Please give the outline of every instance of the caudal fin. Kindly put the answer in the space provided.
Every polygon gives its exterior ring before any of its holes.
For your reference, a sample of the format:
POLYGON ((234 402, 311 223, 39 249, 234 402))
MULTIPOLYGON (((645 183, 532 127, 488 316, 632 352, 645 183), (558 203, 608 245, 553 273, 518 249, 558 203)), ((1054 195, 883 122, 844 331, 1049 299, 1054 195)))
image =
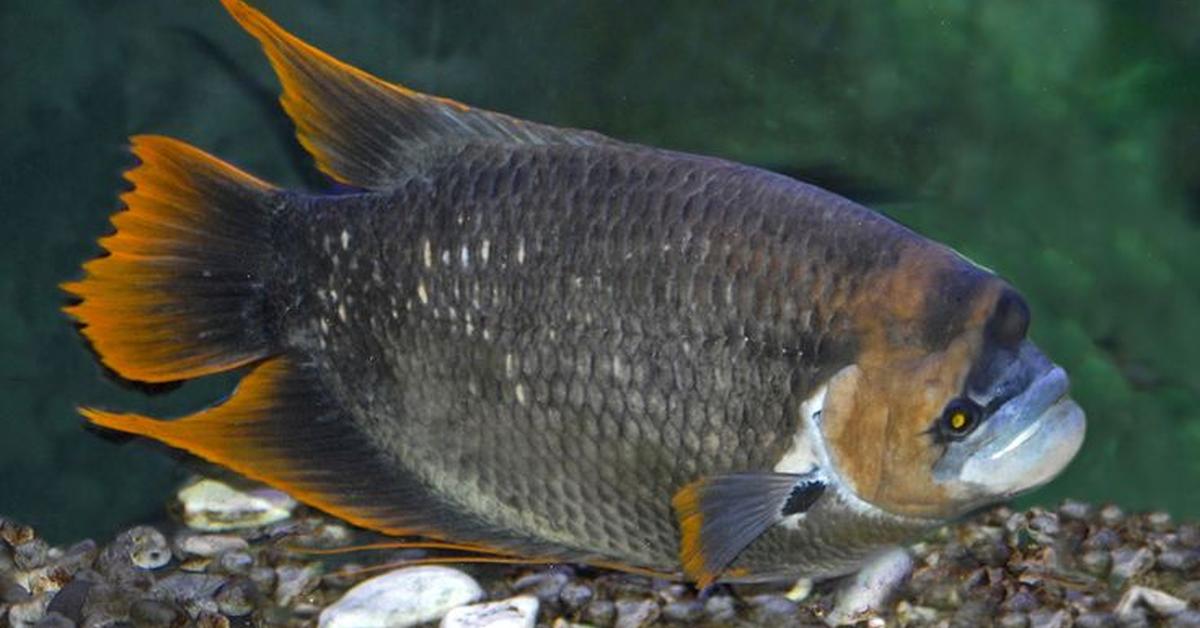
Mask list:
POLYGON ((132 151, 141 163, 125 176, 135 187, 121 197, 127 209, 112 216, 116 233, 99 241, 108 254, 85 264, 85 278, 60 286, 79 300, 63 310, 78 321, 103 363, 125 379, 156 383, 187 379, 223 371, 263 358, 270 353, 263 266, 268 254, 269 210, 274 187, 182 142, 157 135, 132 137, 132 151))

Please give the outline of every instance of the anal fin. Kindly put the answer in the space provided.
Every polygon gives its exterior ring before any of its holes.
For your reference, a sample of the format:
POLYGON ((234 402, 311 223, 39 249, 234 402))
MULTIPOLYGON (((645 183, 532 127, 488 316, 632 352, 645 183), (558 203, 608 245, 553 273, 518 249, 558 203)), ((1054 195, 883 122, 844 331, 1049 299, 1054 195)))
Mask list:
POLYGON ((353 420, 333 402, 313 368, 290 357, 273 357, 259 364, 246 376, 228 401, 190 416, 175 420, 160 420, 142 416, 81 408, 81 413, 95 425, 156 440, 280 489, 301 501, 360 526, 393 535, 417 535, 466 541, 485 541, 484 527, 440 500, 414 476, 389 460, 356 426, 353 420))
POLYGON ((680 489, 672 500, 680 526, 681 536, 681 561, 685 574, 703 588, 713 583, 747 546, 771 527, 788 516, 805 512, 823 495, 827 484, 814 473, 803 474, 765 473, 735 473, 702 478, 680 489))

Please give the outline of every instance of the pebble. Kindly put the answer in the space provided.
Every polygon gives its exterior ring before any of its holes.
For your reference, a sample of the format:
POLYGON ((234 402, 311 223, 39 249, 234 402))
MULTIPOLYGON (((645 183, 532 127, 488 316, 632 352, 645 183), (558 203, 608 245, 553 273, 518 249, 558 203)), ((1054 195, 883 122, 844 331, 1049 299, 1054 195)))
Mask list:
POLYGON ((1155 558, 1153 551, 1148 548, 1143 547, 1138 549, 1126 548, 1119 548, 1112 551, 1112 576, 1120 580, 1127 580, 1145 573, 1154 566, 1155 558))
POLYGON ((12 556, 14 564, 18 569, 27 571, 37 569, 45 565, 48 558, 49 546, 47 542, 39 538, 35 538, 16 546, 13 550, 12 556))
POLYGON ((320 613, 319 624, 320 628, 358 628, 389 627, 400 628, 437 620, 453 608, 478 601, 483 598, 483 591, 475 580, 459 570, 440 566, 419 566, 399 569, 367 580, 354 587, 339 599, 320 613))
POLYGON ((661 610, 661 618, 668 622, 683 624, 695 624, 704 616, 705 610, 704 605, 697 600, 680 600, 671 602, 663 606, 661 610))
POLYGON ((9 606, 7 619, 9 624, 14 628, 24 628, 33 626, 45 616, 52 594, 45 593, 9 606))
POLYGON ((1080 564, 1085 571, 1093 575, 1100 577, 1105 577, 1109 572, 1112 562, 1112 556, 1109 552, 1101 550, 1092 550, 1084 553, 1080 559, 1080 564))
POLYGON ((1116 525, 1122 522, 1125 517, 1125 513, 1117 506, 1113 504, 1108 504, 1103 507, 1099 514, 1101 520, 1108 525, 1116 525))
POLYGON ((183 625, 187 620, 187 613, 177 605, 167 601, 147 598, 139 600, 133 603, 129 610, 129 618, 131 623, 138 628, 147 627, 145 628, 183 625))
POLYGON ((911 576, 915 564, 912 558, 905 549, 895 549, 879 556, 840 586, 837 593, 835 605, 826 618, 829 623, 840 625, 855 623, 882 610, 887 599, 897 590, 898 586, 911 576))
POLYGON ((1084 521, 1089 520, 1094 512, 1093 506, 1087 503, 1071 500, 1065 500, 1060 506, 1058 510, 1060 516, 1069 520, 1084 521))
POLYGON ((197 530, 216 532, 257 527, 288 519, 297 505, 294 499, 279 491, 263 487, 242 491, 222 482, 209 479, 202 479, 183 488, 177 494, 177 498, 182 507, 182 517, 186 525, 197 530))
POLYGON ((278 605, 286 607, 291 605, 300 597, 314 590, 319 583, 322 571, 320 563, 311 563, 303 566, 291 565, 279 565, 275 570, 276 577, 275 600, 278 605))
POLYGON ((613 624, 616 616, 616 606, 612 601, 606 600, 592 600, 585 608, 582 617, 585 622, 598 626, 609 626, 613 624))
POLYGON ((257 591, 253 583, 248 578, 235 578, 224 583, 217 593, 215 598, 219 610, 222 614, 232 617, 239 617, 247 615, 253 612, 257 591))
POLYGON ((594 595, 592 588, 584 584, 572 582, 564 585, 559 592, 559 601, 565 607, 567 611, 572 612, 582 608, 593 599, 594 595))
POLYGON ((732 621, 737 615, 736 603, 732 597, 728 595, 714 595, 705 601, 705 613, 711 621, 719 623, 732 621))
POLYGON ((177 546, 183 554, 208 558, 213 557, 225 552, 249 550, 249 543, 244 538, 228 535, 188 535, 177 541, 177 546))
POLYGON ((1116 616, 1111 613, 1105 612, 1089 612, 1079 615, 1075 620, 1075 626, 1078 628, 1114 628, 1119 625, 1116 616))
POLYGON ((76 628, 76 622, 60 613, 54 612, 48 612, 36 623, 36 628, 76 628))
POLYGON ((656 601, 652 599, 621 599, 616 602, 616 617, 615 628, 641 628, 653 624, 660 614, 660 609, 656 601))
POLYGON ((1029 615, 1029 628, 1066 628, 1071 625, 1071 615, 1065 610, 1059 610, 1057 611, 1038 611, 1029 615))
POLYGON ((1167 628, 1200 628, 1200 610, 1192 610, 1188 609, 1172 617, 1166 624, 1167 628))
POLYGON ((1200 565, 1200 550, 1182 549, 1171 549, 1160 554, 1157 560, 1157 564, 1163 568, 1174 571, 1185 572, 1191 571, 1200 565))
POLYGON ((132 543, 129 552, 130 559, 134 565, 142 569, 151 570, 158 569, 164 566, 171 560, 171 556, 166 539, 163 534, 153 527, 141 526, 130 531, 130 536, 132 543))
POLYGON ((501 601, 463 606, 451 609, 443 618, 440 624, 441 628, 534 628, 539 608, 539 598, 527 595, 516 597, 501 601))
POLYGON ((1159 590, 1141 586, 1131 586, 1117 604, 1115 610, 1117 617, 1123 621, 1130 617, 1139 606, 1144 606, 1160 617, 1169 617, 1179 613, 1186 609, 1188 605, 1186 601, 1159 590))
POLYGON ((531 593, 537 597, 541 603, 552 604, 559 599, 561 591, 571 579, 571 575, 560 570, 550 570, 537 572, 521 577, 512 586, 517 591, 531 593))

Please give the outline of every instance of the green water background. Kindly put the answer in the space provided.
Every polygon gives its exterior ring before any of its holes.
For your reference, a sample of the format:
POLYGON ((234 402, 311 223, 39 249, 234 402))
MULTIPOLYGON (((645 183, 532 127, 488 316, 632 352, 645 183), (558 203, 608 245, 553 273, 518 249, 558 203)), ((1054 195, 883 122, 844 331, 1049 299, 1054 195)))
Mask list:
MULTIPOLYGON (((590 128, 624 139, 731 158, 793 174, 865 202, 1006 276, 1026 294, 1036 315, 1032 335, 1073 377, 1075 396, 1089 412, 1088 442, 1065 475, 1029 499, 1046 503, 1069 497, 1200 517, 1200 2, 963 2, 952 0, 877 2, 490 2, 261 0, 258 5, 292 31, 357 66, 420 89, 539 121, 590 128)), ((108 535, 115 527, 156 514, 186 470, 171 458, 145 446, 112 444, 82 430, 73 406, 84 403, 171 416, 192 411, 228 392, 229 377, 190 384, 168 395, 146 397, 107 383, 62 314, 56 283, 77 277, 79 264, 95 254, 131 160, 122 148, 129 134, 151 132, 178 136, 279 184, 319 189, 326 184, 292 139, 290 124, 274 102, 278 87, 256 45, 223 13, 216 2, 4 0, 0 5, 0 381, 0 512, 36 524, 54 539, 108 535)))

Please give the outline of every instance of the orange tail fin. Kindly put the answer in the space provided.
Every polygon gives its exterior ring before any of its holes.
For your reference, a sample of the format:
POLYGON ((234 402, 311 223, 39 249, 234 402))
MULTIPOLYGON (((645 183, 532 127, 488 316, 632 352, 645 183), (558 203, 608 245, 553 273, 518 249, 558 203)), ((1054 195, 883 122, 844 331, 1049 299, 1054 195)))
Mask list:
POLYGON ((266 259, 270 196, 275 188, 189 145, 161 136, 137 136, 132 139, 132 151, 142 163, 125 175, 135 188, 121 196, 128 209, 113 216, 116 233, 99 241, 108 254, 85 264, 86 278, 61 285, 79 301, 63 309, 79 323, 104 364, 126 379, 148 382, 170 382, 228 370, 266 356, 269 351, 261 261, 266 259))

